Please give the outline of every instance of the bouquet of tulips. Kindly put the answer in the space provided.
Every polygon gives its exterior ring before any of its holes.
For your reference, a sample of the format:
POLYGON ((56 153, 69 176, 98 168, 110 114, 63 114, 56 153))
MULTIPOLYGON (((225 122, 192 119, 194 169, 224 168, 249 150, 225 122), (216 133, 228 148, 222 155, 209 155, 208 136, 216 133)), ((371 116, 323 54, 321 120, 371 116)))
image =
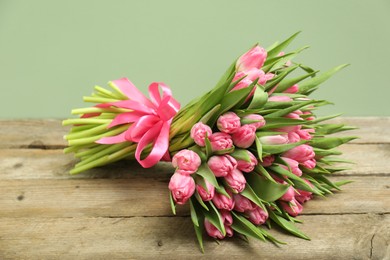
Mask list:
POLYGON ((333 148, 350 141, 355 137, 331 137, 327 135, 354 128, 340 124, 327 124, 322 122, 338 115, 317 118, 313 111, 330 102, 312 99, 308 97, 323 82, 346 65, 338 66, 322 74, 302 64, 291 61, 306 47, 287 53, 283 51, 298 34, 294 35, 284 41, 275 44, 266 50, 257 45, 235 60, 212 90, 180 109, 180 104, 175 100, 169 87, 162 82, 154 82, 149 87, 150 99, 143 95, 126 77, 109 83, 110 90, 96 86, 94 95, 83 98, 87 102, 98 103, 92 107, 72 110, 73 114, 79 114, 80 118, 64 120, 64 125, 74 125, 69 134, 65 137, 70 144, 64 152, 74 152, 79 161, 71 173, 77 173, 123 159, 136 159, 145 169, 163 161, 171 161, 175 170, 169 182, 170 200, 173 212, 177 204, 189 203, 193 223, 200 246, 203 251, 203 230, 211 237, 221 239, 238 234, 282 244, 267 231, 274 224, 303 239, 310 239, 294 225, 300 221, 295 217, 302 212, 304 203, 311 199, 313 195, 323 196, 332 193, 332 189, 338 189, 348 181, 335 183, 327 179, 331 174, 344 169, 333 164, 347 161, 334 157, 342 153, 333 148))

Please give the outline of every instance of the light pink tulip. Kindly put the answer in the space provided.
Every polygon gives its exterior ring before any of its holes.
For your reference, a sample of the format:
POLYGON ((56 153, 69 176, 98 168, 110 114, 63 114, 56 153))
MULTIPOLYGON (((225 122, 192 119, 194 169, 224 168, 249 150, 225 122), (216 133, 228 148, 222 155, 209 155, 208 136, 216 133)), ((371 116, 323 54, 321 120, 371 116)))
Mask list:
POLYGON ((197 122, 192 128, 190 134, 191 137, 198 146, 204 147, 205 145, 205 137, 208 136, 208 137, 212 135, 212 131, 210 127, 209 126, 202 123, 203 122, 197 122))
POLYGON ((244 176, 241 171, 237 169, 233 169, 229 174, 225 176, 225 179, 231 189, 236 193, 238 193, 242 192, 245 188, 246 182, 246 180, 244 176))
POLYGON ((299 162, 300 163, 304 163, 305 161, 313 159, 315 156, 315 154, 312 147, 308 145, 304 144, 293 148, 287 151, 282 154, 283 157, 287 157, 294 160, 299 162))
POLYGON ((207 190, 205 189, 200 185, 196 185, 196 188, 199 194, 203 201, 210 201, 214 197, 215 191, 215 187, 210 183, 206 180, 204 180, 206 184, 207 190))
POLYGON ((256 137, 256 127, 252 125, 247 125, 242 126, 233 133, 232 138, 234 145, 240 148, 246 148, 250 147, 253 143, 256 137))
POLYGON ((267 81, 272 79, 272 77, 273 79, 275 75, 272 73, 266 73, 266 74, 260 77, 258 83, 259 84, 263 86, 265 85, 267 81))
POLYGON ((244 116, 243 119, 252 120, 257 122, 250 123, 248 124, 255 126, 257 130, 258 129, 264 126, 265 126, 266 122, 264 118, 260 115, 256 114, 249 114, 251 115, 244 116))
POLYGON ((217 208, 223 210, 223 209, 231 211, 234 207, 234 202, 232 194, 228 189, 227 192, 230 196, 230 198, 229 198, 224 195, 219 193, 215 193, 214 197, 212 200, 212 201, 217 208))
POLYGON ((309 133, 314 132, 314 129, 301 129, 296 132, 299 136, 301 139, 306 140, 310 140, 312 139, 312 135, 309 133))
POLYGON ((258 160, 257 159, 252 153, 247 150, 246 151, 250 158, 250 162, 249 162, 242 160, 237 160, 237 169, 239 169, 241 171, 248 173, 253 171, 255 166, 258 164, 258 160))
POLYGON ((252 210, 251 210, 244 212, 248 215, 249 219, 253 224, 258 225, 264 224, 268 218, 268 212, 264 210, 256 205, 254 209, 252 210))
POLYGON ((177 171, 182 174, 189 175, 197 171, 201 163, 201 160, 198 154, 190 150, 184 149, 175 154, 172 159, 172 163, 173 167, 177 167, 178 169, 177 171))
POLYGON ((268 101, 273 102, 289 102, 293 100, 290 97, 286 96, 272 96, 268 98, 268 101))
POLYGON ((279 200, 285 201, 288 202, 293 200, 295 196, 295 191, 293 187, 291 185, 286 192, 279 200))
POLYGON ((288 134, 287 135, 289 140, 288 143, 295 143, 300 141, 301 140, 300 135, 296 132, 288 132, 288 134))
POLYGON ((302 212, 303 208, 303 207, 295 198, 289 202, 287 202, 281 201, 280 203, 283 209, 290 215, 294 217, 295 217, 302 212))
POLYGON ((274 155, 268 155, 270 156, 266 156, 262 158, 263 162, 261 162, 261 165, 265 167, 271 166, 273 164, 274 160, 275 160, 274 155))
POLYGON ((220 131, 229 134, 234 133, 241 125, 240 118, 233 112, 227 112, 219 117, 217 121, 217 126, 220 131))
POLYGON ((195 190, 195 184, 194 180, 191 176, 185 175, 178 173, 174 173, 171 178, 169 184, 169 189, 172 193, 173 198, 176 203, 179 204, 185 204, 188 199, 192 196, 195 190))
POLYGON ((293 94, 298 92, 299 90, 298 84, 296 84, 290 87, 284 91, 282 92, 284 93, 288 93, 293 94))
POLYGON ((240 194, 235 194, 234 193, 233 198, 235 202, 234 210, 240 212, 245 212, 245 211, 254 209, 254 208, 250 200, 240 194))
POLYGON ((290 141, 289 140, 287 135, 272 135, 268 136, 263 136, 259 138, 260 142, 265 145, 275 145, 286 144, 290 141))
POLYGON ((228 134, 220 132, 218 132, 213 134, 209 137, 209 138, 212 148, 213 151, 226 150, 224 149, 232 148, 233 146, 233 142, 231 136, 228 134))
POLYGON ((250 50, 244 54, 237 60, 236 64, 236 68, 238 71, 242 71, 249 70, 253 68, 255 68, 260 69, 263 65, 267 57, 267 53, 265 49, 257 45, 250 50))
POLYGON ((204 226, 207 233, 210 237, 218 238, 219 239, 223 239, 224 237, 224 235, 212 224, 205 218, 204 222, 204 226))
POLYGON ((216 177, 224 177, 227 175, 237 167, 237 162, 232 156, 228 155, 225 155, 221 156, 211 156, 208 161, 207 163, 209 167, 216 177))
POLYGON ((309 169, 314 169, 316 165, 316 161, 313 157, 313 159, 308 160, 302 163, 301 164, 305 167, 309 169))
MULTIPOLYGON (((290 169, 293 174, 299 177, 302 175, 302 172, 299 167, 299 163, 295 160, 291 159, 287 157, 281 157, 281 159, 285 161, 288 165, 290 169)), ((287 166, 283 165, 279 165, 283 168, 287 170, 289 170, 287 166)))

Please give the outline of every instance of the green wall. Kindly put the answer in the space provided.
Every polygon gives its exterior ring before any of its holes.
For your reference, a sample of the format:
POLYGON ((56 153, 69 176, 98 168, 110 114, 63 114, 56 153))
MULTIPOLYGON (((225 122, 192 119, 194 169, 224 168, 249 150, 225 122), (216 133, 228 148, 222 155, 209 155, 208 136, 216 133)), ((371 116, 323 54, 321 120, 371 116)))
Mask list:
POLYGON ((153 81, 162 81, 171 86, 175 96, 183 105, 212 87, 233 59, 257 42, 267 47, 277 40, 282 40, 298 30, 303 31, 290 49, 308 45, 312 46, 297 60, 318 69, 325 70, 343 63, 352 63, 349 67, 324 84, 314 97, 332 100, 336 105, 322 109, 321 114, 341 112, 348 116, 390 116, 390 110, 386 105, 390 96, 389 74, 390 54, 390 0, 380 0, 276 1, 221 1, 186 1, 182 0, 168 1, 102 1, 0 0, 0 118, 68 118, 71 108, 84 107, 81 96, 90 94, 94 85, 104 85, 110 80, 126 76, 145 92, 148 84, 153 81))

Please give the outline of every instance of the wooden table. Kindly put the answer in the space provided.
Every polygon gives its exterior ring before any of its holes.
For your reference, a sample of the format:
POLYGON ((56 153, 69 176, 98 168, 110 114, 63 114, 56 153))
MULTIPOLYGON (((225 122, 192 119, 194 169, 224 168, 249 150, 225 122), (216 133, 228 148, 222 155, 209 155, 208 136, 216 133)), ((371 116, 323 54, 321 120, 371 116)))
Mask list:
POLYGON ((173 216, 170 209, 167 185, 173 168, 168 164, 160 164, 152 169, 144 170, 135 163, 123 162, 97 169, 72 177, 67 173, 75 162, 72 155, 64 155, 61 150, 66 144, 62 137, 67 131, 58 120, 0 120, 0 259, 107 259, 174 258, 263 259, 390 259, 390 129, 390 118, 342 118, 343 122, 361 128, 349 133, 362 137, 342 147, 344 158, 356 161, 351 169, 336 175, 333 180, 353 180, 341 191, 324 199, 316 198, 306 204, 304 212, 299 218, 306 223, 298 226, 313 239, 309 242, 288 235, 274 229, 273 234, 289 245, 279 246, 250 239, 249 243, 235 237, 217 243, 213 239, 205 238, 205 255, 199 251, 187 207, 178 208, 178 216, 173 216))

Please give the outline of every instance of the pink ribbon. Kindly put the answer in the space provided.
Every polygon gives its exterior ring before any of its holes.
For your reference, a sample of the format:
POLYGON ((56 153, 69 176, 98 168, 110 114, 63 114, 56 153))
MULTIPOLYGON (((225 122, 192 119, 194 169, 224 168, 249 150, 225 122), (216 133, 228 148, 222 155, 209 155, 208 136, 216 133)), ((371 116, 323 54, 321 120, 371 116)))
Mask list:
POLYGON ((174 117, 180 109, 180 105, 172 96, 171 89, 163 83, 159 82, 154 82, 149 85, 149 92, 150 100, 141 93, 135 86, 135 85, 126 78, 122 78, 117 80, 112 81, 129 99, 129 100, 100 104, 97 106, 106 107, 114 106, 120 108, 124 108, 132 111, 119 114, 113 119, 108 128, 123 124, 132 124, 126 131, 116 136, 102 138, 95 142, 102 144, 110 144, 121 143, 127 141, 138 143, 135 154, 135 158, 144 168, 148 168, 158 163, 164 157, 169 159, 168 146, 169 148, 169 136, 170 126, 174 117), (145 159, 141 159, 141 154, 148 144, 152 144, 152 149, 145 159), (160 93, 159 87, 161 87, 162 95, 160 93))

